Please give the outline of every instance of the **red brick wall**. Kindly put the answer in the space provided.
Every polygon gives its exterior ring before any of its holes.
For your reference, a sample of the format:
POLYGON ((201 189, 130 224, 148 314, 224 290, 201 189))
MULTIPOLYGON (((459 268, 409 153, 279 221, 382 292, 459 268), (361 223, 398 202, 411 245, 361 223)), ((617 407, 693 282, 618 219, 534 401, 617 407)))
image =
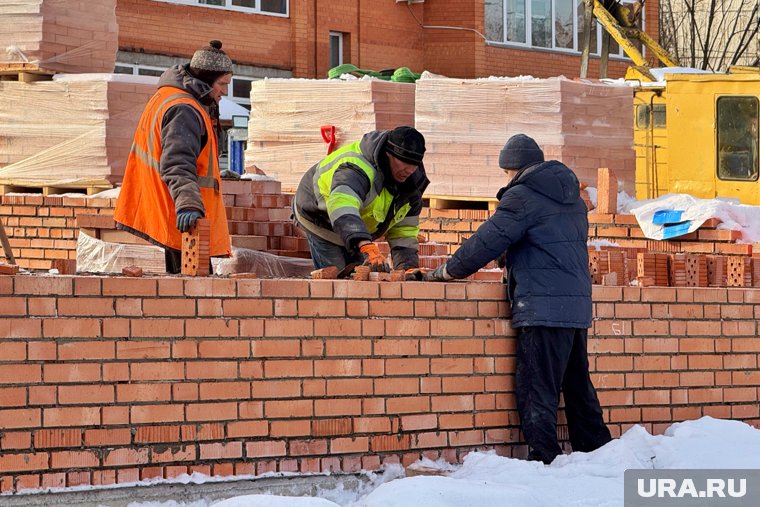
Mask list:
POLYGON ((78 233, 76 214, 105 214, 112 215, 116 199, 30 195, 0 195, 0 216, 7 234, 15 258, 20 267, 28 269, 45 270, 50 269, 54 259, 76 259, 76 252, 78 233))
MULTIPOLYGON (((335 9, 335 3, 324 0, 290 0, 290 18, 286 18, 143 0, 118 0, 119 47, 124 50, 188 57, 201 45, 214 38, 222 39, 229 55, 238 63, 292 70, 295 77, 325 77, 329 66, 329 31, 339 31, 348 34, 349 49, 343 60, 363 68, 378 69, 405 66, 417 72, 424 70, 451 76, 469 78, 493 75, 550 77, 562 74, 572 78, 579 74, 580 57, 552 52, 487 46, 480 36, 471 31, 421 28, 405 3, 347 0, 335 9)), ((426 25, 464 27, 484 32, 484 9, 482 1, 456 0, 441 0, 410 6, 415 16, 426 25)), ((657 39, 658 32, 658 1, 646 3, 646 31, 657 39)), ((610 77, 621 77, 628 66, 627 62, 611 61, 609 67, 610 77)), ((598 77, 598 58, 591 58, 589 77, 598 77)))
MULTIPOLYGON (((190 58, 196 49, 207 44, 209 40, 218 39, 224 43, 223 49, 237 63, 287 69, 293 68, 292 22, 288 18, 195 6, 189 6, 149 0, 118 0, 116 13, 119 27, 119 49, 190 58)), ((291 1, 291 10, 298 12, 297 5, 305 2, 291 1)))
MULTIPOLYGON (((470 31, 437 29, 425 29, 425 64, 427 69, 433 72, 453 77, 467 78, 492 75, 503 76, 531 75, 535 77, 549 77, 561 75, 577 77, 580 71, 580 55, 567 55, 551 51, 535 50, 488 46, 480 35, 470 31)), ((425 25, 438 25, 473 28, 484 34, 485 27, 483 2, 471 2, 464 0, 443 0, 425 4, 425 25)), ((645 3, 646 32, 658 40, 659 22, 658 17, 659 1, 645 3)), ((608 77, 623 77, 630 62, 610 59, 608 67, 608 77)), ((591 57, 588 76, 594 78, 599 76, 599 57, 591 57)))
MULTIPOLYGON (((20 275, 0 277, 0 490, 7 491, 36 487, 124 482, 196 471, 216 475, 302 471, 375 469, 384 461, 412 462, 422 455, 456 460, 472 448, 496 448, 503 454, 522 455, 513 388, 515 342, 506 315, 503 286, 496 283, 416 283, 192 278, 50 277, 20 275)), ((591 365, 607 420, 616 436, 635 423, 657 433, 673 422, 709 414, 759 424, 757 319, 760 314, 760 290, 595 288, 594 336, 590 339, 591 365)))

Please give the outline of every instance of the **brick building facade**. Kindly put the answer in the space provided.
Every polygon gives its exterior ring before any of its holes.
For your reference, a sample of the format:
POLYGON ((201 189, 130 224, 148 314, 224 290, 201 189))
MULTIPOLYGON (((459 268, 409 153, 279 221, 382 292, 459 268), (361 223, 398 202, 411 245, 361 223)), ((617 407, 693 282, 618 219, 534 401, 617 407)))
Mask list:
MULTIPOLYGON (((201 0, 118 0, 117 15, 119 26, 119 62, 136 66, 163 67, 177 60, 187 59, 198 46, 213 38, 224 40, 225 49, 238 66, 235 75, 253 78, 268 76, 313 78, 324 77, 334 62, 351 63, 360 68, 379 69, 406 66, 416 72, 424 70, 453 77, 473 78, 493 75, 578 76, 580 64, 578 26, 582 13, 583 0, 557 0, 545 2, 544 12, 529 12, 539 8, 540 2, 524 2, 525 13, 516 18, 514 12, 503 13, 506 0, 439 0, 415 3, 367 0, 346 0, 337 4, 323 0, 208 0, 209 4, 221 4, 229 7, 201 4, 201 0), (280 12, 262 12, 264 8, 280 12)), ((646 31, 656 38, 658 31, 658 1, 646 3, 644 16, 646 31)), ((610 57, 609 76, 621 77, 630 61, 619 56, 610 57)), ((590 62, 590 77, 598 76, 598 53, 590 62)))

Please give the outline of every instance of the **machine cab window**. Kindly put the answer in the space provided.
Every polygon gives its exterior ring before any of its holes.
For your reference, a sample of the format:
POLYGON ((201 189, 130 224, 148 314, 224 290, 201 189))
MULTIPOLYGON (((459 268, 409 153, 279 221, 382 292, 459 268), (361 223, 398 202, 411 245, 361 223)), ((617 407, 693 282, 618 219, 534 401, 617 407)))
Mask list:
POLYGON ((759 106, 757 97, 746 97, 730 96, 718 98, 716 106, 717 146, 717 175, 719 179, 726 180, 757 181, 760 168, 758 153, 758 145, 760 141, 758 131, 759 106))
POLYGON ((666 108, 665 104, 653 104, 653 107, 647 104, 640 104, 636 106, 636 128, 643 129, 650 128, 650 124, 657 128, 666 128, 666 108))

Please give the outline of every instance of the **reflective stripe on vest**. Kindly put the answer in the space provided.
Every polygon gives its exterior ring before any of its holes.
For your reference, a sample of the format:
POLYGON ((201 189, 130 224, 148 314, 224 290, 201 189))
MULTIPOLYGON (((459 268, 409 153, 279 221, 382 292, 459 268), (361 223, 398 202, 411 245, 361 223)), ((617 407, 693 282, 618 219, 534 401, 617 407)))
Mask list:
MULTIPOLYGON (((358 215, 374 239, 391 230, 393 232, 387 237, 392 245, 413 248, 417 246, 418 217, 409 224, 405 218, 411 207, 408 203, 404 204, 386 224, 387 230, 378 231, 379 226, 385 224, 389 213, 394 212, 391 208, 394 197, 385 187, 378 191, 382 174, 369 163, 360 151, 360 140, 333 152, 320 162, 313 176, 312 189, 319 209, 327 213, 331 223, 346 215, 358 215), (345 185, 332 188, 334 173, 341 165, 348 163, 352 164, 362 170, 370 181, 370 189, 362 202, 355 190, 345 185), (394 229, 398 223, 402 226, 394 229)), ((296 218, 312 233, 334 243, 342 245, 342 239, 334 232, 317 226, 296 212, 296 218)))
MULTIPOLYGON (((146 153, 142 148, 133 143, 131 150, 141 161, 155 170, 159 171, 160 165, 160 161, 153 151, 153 147, 156 145, 155 138, 156 125, 159 115, 154 115, 149 126, 149 134, 147 144, 149 152, 146 153)), ((207 176, 198 176, 198 186, 204 188, 212 188, 219 191, 219 182, 212 176, 215 172, 216 157, 210 154, 209 159, 207 176)), ((156 106, 156 110, 160 111, 169 103, 177 99, 186 98, 192 99, 195 103, 202 107, 200 103, 190 94, 182 92, 183 93, 176 93, 165 98, 161 103, 156 106)), ((216 134, 213 132, 207 132, 208 137, 216 134)))
POLYGON ((176 227, 176 212, 174 200, 167 185, 161 177, 160 165, 162 149, 161 131, 162 121, 167 110, 175 105, 186 105, 195 109, 208 134, 206 144, 202 146, 196 162, 195 177, 206 218, 210 221, 211 233, 208 253, 212 256, 230 255, 230 238, 221 187, 217 155, 217 144, 213 125, 209 116, 196 99, 179 88, 163 87, 149 101, 139 121, 133 145, 128 158, 121 190, 114 213, 114 220, 123 228, 143 237, 160 246, 180 250, 182 246, 181 234, 176 227))

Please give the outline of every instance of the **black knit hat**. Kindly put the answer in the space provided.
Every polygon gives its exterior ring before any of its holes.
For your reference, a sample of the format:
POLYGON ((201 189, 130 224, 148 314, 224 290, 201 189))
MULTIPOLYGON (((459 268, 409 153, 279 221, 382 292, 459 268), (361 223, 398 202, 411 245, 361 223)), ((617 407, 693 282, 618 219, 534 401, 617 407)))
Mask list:
POLYGON ((409 164, 420 165, 422 162, 425 150, 425 140, 423 135, 414 128, 407 126, 402 126, 391 130, 385 145, 386 152, 398 159, 409 164))
POLYGON ((232 61, 222 49, 222 42, 217 40, 211 40, 208 45, 199 49, 194 53, 189 66, 189 70, 192 75, 202 81, 211 85, 221 76, 227 74, 232 73, 232 61))
POLYGON ((523 134, 518 134, 511 137, 506 143, 500 152, 499 161, 500 168, 504 169, 519 170, 524 168, 544 161, 544 154, 533 138, 523 134))

